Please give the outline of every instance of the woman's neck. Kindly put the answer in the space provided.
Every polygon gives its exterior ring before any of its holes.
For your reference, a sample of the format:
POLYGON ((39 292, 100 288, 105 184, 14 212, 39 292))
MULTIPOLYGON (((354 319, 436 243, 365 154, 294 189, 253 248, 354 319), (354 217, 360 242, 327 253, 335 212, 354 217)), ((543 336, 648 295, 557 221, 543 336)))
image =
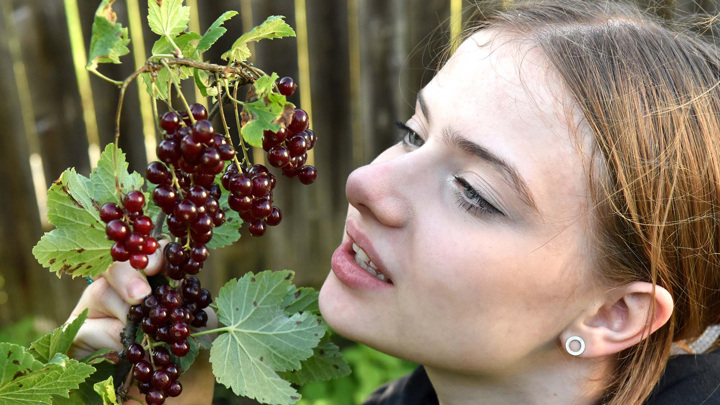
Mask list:
POLYGON ((499 404, 557 405, 561 404, 588 405, 596 404, 603 394, 608 382, 608 377, 612 372, 612 363, 607 359, 575 359, 562 356, 558 361, 549 361, 533 367, 527 367, 516 373, 509 373, 501 377, 459 373, 454 371, 429 366, 425 367, 429 378, 438 396, 440 405, 492 405, 499 404))

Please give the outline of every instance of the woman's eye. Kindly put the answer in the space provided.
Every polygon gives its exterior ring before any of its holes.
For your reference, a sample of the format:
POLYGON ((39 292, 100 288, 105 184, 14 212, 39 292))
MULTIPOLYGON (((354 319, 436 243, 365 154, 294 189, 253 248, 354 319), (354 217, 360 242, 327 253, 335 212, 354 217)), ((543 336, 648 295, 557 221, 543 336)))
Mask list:
POLYGON ((411 147, 421 147, 424 143, 424 141, 416 132, 406 125, 398 121, 396 124, 400 131, 398 138, 398 142, 402 142, 404 146, 411 147))
POLYGON ((467 212, 471 212, 476 215, 489 214, 495 214, 504 215, 501 211, 496 208, 481 196, 466 180, 459 176, 455 176, 455 179, 462 189, 458 193, 458 205, 467 212))

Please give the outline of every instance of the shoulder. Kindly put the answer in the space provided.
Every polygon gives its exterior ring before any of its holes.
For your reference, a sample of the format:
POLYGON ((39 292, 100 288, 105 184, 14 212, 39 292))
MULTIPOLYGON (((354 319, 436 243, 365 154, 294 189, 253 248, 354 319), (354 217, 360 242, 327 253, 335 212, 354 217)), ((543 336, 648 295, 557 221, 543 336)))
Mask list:
POLYGON ((720 405, 720 350, 705 354, 693 355, 688 354, 675 356, 669 360, 664 374, 645 405, 673 405, 677 404, 694 405, 720 405))
POLYGON ((438 405, 438 399, 423 367, 420 366, 411 373, 399 379, 390 382, 382 386, 369 396, 363 405, 438 405))

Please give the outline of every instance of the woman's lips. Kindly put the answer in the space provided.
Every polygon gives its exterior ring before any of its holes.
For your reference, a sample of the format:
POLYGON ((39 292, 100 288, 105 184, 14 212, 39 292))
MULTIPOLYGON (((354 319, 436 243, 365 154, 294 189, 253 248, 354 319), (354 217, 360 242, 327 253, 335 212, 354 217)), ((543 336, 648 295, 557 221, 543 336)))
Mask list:
POLYGON ((352 248, 353 239, 347 237, 333 254, 331 262, 333 272, 342 283, 352 288, 359 289, 380 290, 394 287, 392 283, 382 281, 376 278, 355 262, 355 253, 352 248))

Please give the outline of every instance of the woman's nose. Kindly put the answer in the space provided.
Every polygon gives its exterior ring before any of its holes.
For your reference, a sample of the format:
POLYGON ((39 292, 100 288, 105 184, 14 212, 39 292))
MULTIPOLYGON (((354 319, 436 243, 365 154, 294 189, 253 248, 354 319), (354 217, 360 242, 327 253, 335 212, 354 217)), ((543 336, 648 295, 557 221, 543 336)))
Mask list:
POLYGON ((410 196, 412 179, 407 171, 408 162, 402 162, 403 158, 378 161, 354 170, 348 178, 346 188, 346 195, 350 204, 364 216, 369 216, 386 226, 400 228, 406 226, 412 218, 413 214, 412 200, 410 196))

